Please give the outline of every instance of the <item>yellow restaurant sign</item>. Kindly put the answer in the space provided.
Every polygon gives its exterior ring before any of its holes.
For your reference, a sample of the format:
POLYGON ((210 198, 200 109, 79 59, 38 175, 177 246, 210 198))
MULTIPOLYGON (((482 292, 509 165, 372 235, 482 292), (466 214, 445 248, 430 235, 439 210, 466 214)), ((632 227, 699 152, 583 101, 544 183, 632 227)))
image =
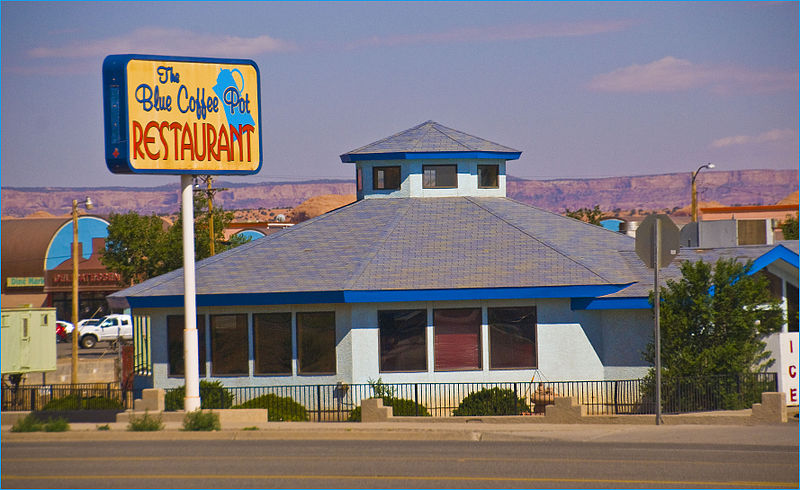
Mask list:
POLYGON ((106 58, 103 65, 106 159, 109 169, 115 173, 180 174, 253 174, 259 171, 262 164, 260 106, 260 74, 256 64, 249 60, 238 60, 127 55, 113 55, 106 58))

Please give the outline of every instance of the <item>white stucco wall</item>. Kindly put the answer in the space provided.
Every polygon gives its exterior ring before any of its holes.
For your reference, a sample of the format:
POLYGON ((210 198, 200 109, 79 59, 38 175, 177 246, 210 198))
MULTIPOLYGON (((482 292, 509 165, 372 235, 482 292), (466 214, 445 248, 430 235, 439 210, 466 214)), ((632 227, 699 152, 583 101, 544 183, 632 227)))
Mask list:
MULTIPOLYGON (((323 311, 336 311, 336 353, 337 373, 333 375, 297 375, 296 338, 294 344, 293 375, 255 376, 252 347, 250 351, 249 376, 211 376, 210 350, 207 354, 207 380, 221 380, 225 386, 261 386, 347 383, 362 384, 380 378, 387 383, 509 382, 547 381, 571 381, 639 378, 648 371, 640 355, 652 334, 652 320, 649 311, 635 310, 600 311, 572 311, 568 299, 542 299, 538 300, 504 300, 417 302, 374 304, 277 306, 252 307, 198 308, 198 314, 216 314, 323 311), (537 306, 537 335, 538 369, 489 370, 487 307, 537 306), (438 372, 434 370, 432 310, 436 308, 462 308, 482 307, 482 369, 471 371, 438 372), (424 372, 382 373, 379 369, 379 334, 377 326, 377 311, 384 309, 426 309, 428 313, 427 341, 428 365, 424 372)), ((149 315, 151 319, 151 350, 155 387, 169 388, 181 386, 184 381, 182 377, 167 377, 168 361, 166 334, 166 315, 182 315, 182 309, 136 310, 135 315, 149 315)), ((249 328, 252 332, 252 315, 248 315, 249 328)))
POLYGON ((357 193, 357 198, 440 197, 474 196, 479 197, 506 197, 506 162, 498 159, 431 159, 429 160, 399 160, 365 161, 356 163, 357 168, 361 168, 362 174, 363 189, 357 193), (458 181, 458 187, 445 189, 422 189, 422 175, 423 165, 457 165, 458 181), (383 167, 386 166, 401 166, 401 188, 397 190, 373 190, 373 167, 383 167), (498 188, 494 189, 478 188, 478 165, 499 165, 498 188))

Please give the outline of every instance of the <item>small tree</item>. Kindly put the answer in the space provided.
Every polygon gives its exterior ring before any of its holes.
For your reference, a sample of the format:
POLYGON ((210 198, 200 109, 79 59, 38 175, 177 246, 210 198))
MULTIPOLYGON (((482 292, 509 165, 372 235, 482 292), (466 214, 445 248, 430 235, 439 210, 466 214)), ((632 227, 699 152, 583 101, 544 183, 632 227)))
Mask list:
POLYGON ((599 205, 595 205, 593 209, 587 208, 580 208, 573 211, 568 208, 565 208, 565 215, 569 217, 583 221, 592 224, 599 225, 604 213, 600 210, 599 205))
MULTIPOLYGON (((661 304, 660 311, 662 378, 665 386, 686 378, 716 375, 738 377, 746 374, 766 371, 772 364, 771 353, 765 350, 764 337, 780 329, 783 322, 782 311, 777 301, 771 297, 766 278, 760 275, 748 275, 752 263, 743 264, 733 259, 720 259, 714 266, 704 261, 692 262, 686 261, 681 266, 682 278, 676 281, 669 279, 661 290, 661 304)), ((652 342, 647 346, 644 356, 647 361, 654 362, 654 347, 652 342)), ((734 389, 720 385, 721 390, 734 389)), ((655 376, 652 368, 649 377, 655 376)), ((651 303, 655 298, 651 292, 651 303)))
POLYGON ((780 225, 783 232, 784 239, 789 240, 798 240, 798 216, 796 213, 794 216, 788 215, 780 225))

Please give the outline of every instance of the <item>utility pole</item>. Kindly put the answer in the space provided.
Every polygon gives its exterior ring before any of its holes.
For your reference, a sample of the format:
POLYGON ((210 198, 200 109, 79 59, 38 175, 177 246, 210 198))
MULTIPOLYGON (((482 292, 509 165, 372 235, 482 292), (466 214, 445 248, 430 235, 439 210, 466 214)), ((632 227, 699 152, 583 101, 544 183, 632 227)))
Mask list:
POLYGON ((209 175, 201 176, 198 178, 204 182, 207 187, 205 190, 197 188, 197 190, 206 194, 208 209, 209 231, 209 240, 210 256, 215 255, 215 235, 214 230, 213 207, 213 198, 216 192, 229 190, 226 188, 212 188, 213 180, 213 176, 209 175))

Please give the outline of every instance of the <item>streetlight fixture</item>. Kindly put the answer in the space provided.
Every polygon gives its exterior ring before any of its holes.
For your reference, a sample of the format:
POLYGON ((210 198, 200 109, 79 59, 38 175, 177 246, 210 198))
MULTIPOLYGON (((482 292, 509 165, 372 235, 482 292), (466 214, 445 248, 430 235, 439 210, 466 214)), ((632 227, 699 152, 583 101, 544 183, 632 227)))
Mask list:
POLYGON ((692 222, 697 222, 697 203, 696 180, 697 176, 703 168, 713 169, 716 166, 712 163, 708 163, 700 166, 697 170, 692 173, 691 184, 691 202, 692 222))
POLYGON ((79 256, 78 251, 79 247, 78 236, 78 205, 84 205, 88 211, 94 207, 91 198, 87 196, 84 201, 72 200, 72 207, 73 240, 72 247, 72 263, 73 267, 72 276, 72 321, 73 325, 72 338, 72 369, 71 384, 78 384, 78 340, 79 335, 78 328, 78 292, 79 256))

